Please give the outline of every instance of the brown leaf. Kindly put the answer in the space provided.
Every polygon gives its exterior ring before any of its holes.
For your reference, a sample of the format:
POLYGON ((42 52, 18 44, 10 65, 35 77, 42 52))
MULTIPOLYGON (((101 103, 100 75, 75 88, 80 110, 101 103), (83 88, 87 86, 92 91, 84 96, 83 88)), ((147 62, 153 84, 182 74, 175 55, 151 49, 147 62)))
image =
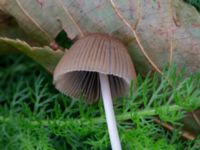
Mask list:
MULTIPOLYGON (((29 44, 33 46, 40 46, 41 43, 39 43, 31 37, 25 33, 23 29, 20 28, 14 18, 10 16, 9 15, 4 13, 0 10, 0 37, 6 37, 10 38, 15 39, 17 38, 27 42, 29 44)), ((7 52, 8 54, 8 50, 10 49, 6 49, 2 46, 4 45, 0 45, 0 54, 2 54, 4 50, 5 55, 7 52)))
POLYGON ((2 43, 8 47, 8 46, 13 49, 21 52, 25 54, 31 58, 35 61, 37 62, 45 68, 50 72, 52 73, 55 67, 62 56, 64 52, 60 50, 53 51, 52 49, 46 46, 44 47, 32 47, 30 46, 25 42, 19 40, 15 40, 6 38, 0 38, 0 44, 2 43))
MULTIPOLYGON (((81 0, 56 0, 58 1, 50 0, 45 0, 41 1, 35 0, 8 0, 3 3, 0 3, 0 7, 7 13, 14 17, 25 31, 40 42, 46 44, 53 40, 58 33, 63 29, 68 33, 69 37, 73 39, 78 35, 83 35, 87 32, 97 32, 108 33, 121 39, 127 46, 136 66, 136 69, 140 72, 146 72, 152 69, 152 63, 147 59, 136 41, 132 32, 116 13, 109 0, 99 0, 95 1, 81 0)), ((132 27, 136 26, 135 30, 146 53, 152 62, 159 68, 163 67, 166 63, 176 63, 179 67, 186 66, 188 72, 193 72, 199 70, 200 56, 200 29, 198 25, 200 24, 200 14, 192 7, 179 0, 160 0, 159 2, 142 0, 141 1, 135 0, 129 0, 125 1, 113 0, 119 13, 125 18, 132 27)))

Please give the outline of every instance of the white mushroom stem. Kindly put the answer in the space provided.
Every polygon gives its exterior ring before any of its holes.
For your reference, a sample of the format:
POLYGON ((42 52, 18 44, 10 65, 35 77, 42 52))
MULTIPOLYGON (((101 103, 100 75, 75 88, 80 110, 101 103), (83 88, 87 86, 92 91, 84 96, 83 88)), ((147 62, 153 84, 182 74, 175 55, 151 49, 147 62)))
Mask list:
POLYGON ((112 150, 121 150, 121 145, 118 132, 115 118, 115 114, 114 113, 112 100, 110 87, 109 83, 108 76, 104 74, 101 74, 99 73, 101 88, 102 95, 103 99, 103 101, 106 117, 107 123, 109 134, 110 139, 112 148, 112 150))

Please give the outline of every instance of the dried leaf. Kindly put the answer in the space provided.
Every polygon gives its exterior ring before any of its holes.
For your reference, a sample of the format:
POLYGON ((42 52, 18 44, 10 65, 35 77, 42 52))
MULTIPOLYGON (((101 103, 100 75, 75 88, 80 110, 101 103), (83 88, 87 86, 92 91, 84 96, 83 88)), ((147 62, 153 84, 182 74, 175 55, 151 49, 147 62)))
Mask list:
POLYGON ((62 29, 66 28, 74 35, 78 34, 74 27, 69 20, 68 16, 66 16, 65 11, 63 8, 63 4, 58 1, 51 0, 39 2, 36 0, 8 0, 4 3, 0 4, 0 6, 5 13, 9 14, 15 18, 19 24, 29 35, 35 39, 40 43, 46 44, 50 43, 62 29), (42 3, 42 8, 41 6, 42 3))
POLYGON ((116 7, 115 11, 112 6, 110 0, 99 0, 95 1, 87 0, 56 0, 58 1, 50 0, 44 0, 40 1, 36 0, 8 0, 0 3, 2 10, 14 17, 25 31, 41 43, 49 43, 63 29, 68 33, 69 38, 73 39, 78 35, 83 35, 87 32, 97 32, 108 33, 121 39, 127 46, 134 61, 137 70, 141 72, 146 72, 153 68, 140 49, 131 30, 127 26, 119 17, 116 12, 116 10, 121 14, 133 28, 136 27, 135 30, 146 52, 151 60, 160 68, 169 63, 176 63, 179 67, 186 66, 188 72, 199 71, 200 55, 200 14, 192 7, 179 0, 160 0, 158 4, 156 1, 139 0, 130 0, 124 1, 114 0, 116 7))
POLYGON ((52 49, 46 46, 41 48, 42 47, 32 47, 30 46, 25 42, 19 40, 15 40, 6 38, 0 38, 0 44, 2 43, 6 45, 7 46, 12 47, 12 48, 25 54, 40 64, 50 72, 52 73, 56 65, 62 56, 63 54, 64 53, 60 50, 53 51, 52 49))
MULTIPOLYGON (((33 38, 28 35, 19 27, 14 18, 6 14, 1 11, 0 12, 0 37, 5 37, 15 39, 19 39, 25 41, 32 46, 40 46, 40 43, 39 43, 33 39, 33 38)), ((6 54, 8 53, 13 52, 16 50, 12 51, 11 48, 6 48, 7 46, 0 44, 0 54, 6 54)))

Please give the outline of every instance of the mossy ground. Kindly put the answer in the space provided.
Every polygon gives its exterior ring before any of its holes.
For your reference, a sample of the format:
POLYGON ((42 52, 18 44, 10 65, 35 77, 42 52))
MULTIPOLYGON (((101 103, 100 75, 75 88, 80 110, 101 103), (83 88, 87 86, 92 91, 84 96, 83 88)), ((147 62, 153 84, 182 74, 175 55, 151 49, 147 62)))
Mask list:
MULTIPOLYGON (((78 100, 73 100, 68 97, 61 94, 56 90, 52 84, 52 76, 31 60, 22 55, 12 55, 10 56, 1 56, 0 61, 0 149, 17 150, 28 150, 39 149, 43 150, 54 149, 58 150, 71 149, 101 149, 103 150, 110 149, 110 145, 105 120, 102 101, 92 105, 85 104, 82 97, 78 100)), ((200 148, 199 139, 192 141, 183 140, 177 129, 183 125, 178 121, 185 115, 186 111, 190 111, 200 106, 200 102, 195 100, 200 99, 200 92, 198 91, 200 83, 200 76, 198 73, 190 77, 186 78, 180 75, 176 75, 175 71, 165 71, 165 77, 158 77, 158 75, 150 75, 145 78, 138 76, 137 83, 139 85, 135 92, 130 92, 129 96, 116 100, 114 106, 117 117, 118 126, 122 142, 123 148, 127 150, 150 149, 154 150, 169 149, 175 150, 180 149, 192 149, 196 150, 200 148), (165 129, 160 125, 154 122, 155 117, 159 116, 162 120, 177 126, 176 130, 172 132, 165 129), (172 101, 175 95, 176 101, 172 101), (184 104, 182 102, 184 97, 184 104)))

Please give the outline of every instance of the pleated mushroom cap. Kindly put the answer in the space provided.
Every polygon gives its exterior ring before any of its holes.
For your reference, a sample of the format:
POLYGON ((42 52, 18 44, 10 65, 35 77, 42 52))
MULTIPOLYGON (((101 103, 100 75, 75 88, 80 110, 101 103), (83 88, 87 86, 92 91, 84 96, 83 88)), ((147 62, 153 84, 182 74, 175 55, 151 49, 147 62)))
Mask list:
POLYGON ((108 75, 109 82, 110 84, 112 97, 117 97, 121 96, 126 93, 129 89, 130 84, 131 80, 135 80, 136 76, 133 64, 127 50, 122 43, 118 40, 108 35, 102 34, 90 34, 82 38, 75 42, 69 50, 64 55, 56 67, 54 73, 54 84, 57 89, 63 93, 67 95, 75 98, 79 98, 82 93, 87 102, 92 102, 96 101, 100 98, 101 94, 100 87, 100 81, 98 73, 100 73, 108 75))

